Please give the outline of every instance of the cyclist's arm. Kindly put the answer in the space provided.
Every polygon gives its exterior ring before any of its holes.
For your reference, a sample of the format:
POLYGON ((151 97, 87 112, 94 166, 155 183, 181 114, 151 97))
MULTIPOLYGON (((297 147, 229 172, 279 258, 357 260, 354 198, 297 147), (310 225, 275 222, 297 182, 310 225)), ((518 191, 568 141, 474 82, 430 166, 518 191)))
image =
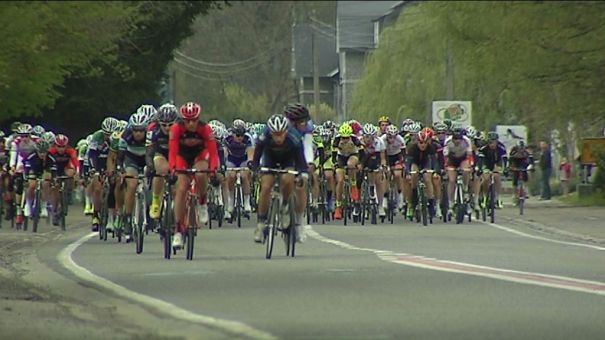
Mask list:
POLYGON ((265 139, 268 137, 265 135, 260 135, 255 146, 252 162, 253 167, 256 168, 258 167, 260 160, 261 157, 264 151, 265 145, 265 139))
POLYGON ((314 160, 313 153, 313 138, 311 134, 310 133, 306 133, 303 137, 303 141, 304 155, 306 162, 307 163, 313 163, 313 158, 314 160))
POLYGON ((170 131, 169 138, 169 169, 175 169, 176 167, 177 157, 179 153, 179 140, 182 132, 178 124, 173 124, 170 131))
POLYGON ((155 143, 151 143, 146 146, 146 153, 145 157, 146 165, 152 172, 154 169, 154 163, 153 159, 156 152, 156 145, 155 143))

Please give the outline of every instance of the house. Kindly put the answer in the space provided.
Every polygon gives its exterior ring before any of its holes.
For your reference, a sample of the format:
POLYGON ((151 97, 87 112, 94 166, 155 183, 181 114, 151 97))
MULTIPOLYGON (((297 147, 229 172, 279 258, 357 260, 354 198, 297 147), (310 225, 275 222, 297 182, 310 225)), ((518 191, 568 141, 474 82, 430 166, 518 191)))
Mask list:
POLYGON ((306 105, 314 104, 313 72, 313 39, 315 36, 315 43, 318 50, 319 68, 320 102, 325 103, 334 108, 338 105, 335 96, 335 91, 338 87, 338 79, 334 77, 338 70, 338 55, 336 52, 336 36, 335 32, 320 28, 319 26, 310 22, 308 23, 298 23, 293 28, 292 35, 292 63, 291 69, 292 77, 295 79, 298 97, 298 101, 306 105))
POLYGON ((336 50, 338 54, 339 79, 336 97, 338 101, 337 112, 340 121, 349 120, 354 113, 348 112, 355 84, 362 76, 365 62, 370 51, 378 46, 378 38, 380 33, 385 26, 396 22, 399 13, 406 3, 411 1, 337 1, 336 26, 336 50))

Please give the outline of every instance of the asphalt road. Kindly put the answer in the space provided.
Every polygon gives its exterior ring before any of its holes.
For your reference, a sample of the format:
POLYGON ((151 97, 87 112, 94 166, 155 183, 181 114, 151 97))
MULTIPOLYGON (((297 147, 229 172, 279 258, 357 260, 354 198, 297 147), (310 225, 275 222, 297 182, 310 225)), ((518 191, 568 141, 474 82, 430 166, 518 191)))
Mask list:
POLYGON ((115 239, 102 242, 96 236, 82 239, 61 253, 62 262, 82 280, 92 280, 108 292, 132 299, 145 306, 178 319, 201 323, 226 336, 271 337, 290 339, 392 339, 410 338, 437 339, 601 339, 605 338, 605 273, 604 210, 600 208, 564 208, 531 202, 523 217, 511 206, 500 211, 495 225, 474 222, 461 225, 436 223, 427 227, 398 219, 394 225, 344 226, 340 223, 309 227, 307 242, 298 246, 296 258, 286 258, 283 243, 277 241, 273 259, 264 259, 264 247, 252 242, 253 222, 247 222, 241 230, 229 224, 220 229, 202 230, 197 240, 194 261, 185 261, 183 251, 170 260, 163 259, 163 251, 157 235, 147 238, 143 255, 135 255, 134 244, 118 244, 115 239))

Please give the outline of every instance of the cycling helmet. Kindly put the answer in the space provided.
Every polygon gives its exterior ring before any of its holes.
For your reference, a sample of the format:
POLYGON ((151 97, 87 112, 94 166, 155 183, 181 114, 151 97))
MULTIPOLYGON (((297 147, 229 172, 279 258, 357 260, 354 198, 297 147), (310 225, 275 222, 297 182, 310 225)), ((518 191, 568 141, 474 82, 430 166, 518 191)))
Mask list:
POLYGON ((232 128, 234 128, 241 127, 245 129, 246 127, 246 122, 244 120, 240 119, 235 119, 232 124, 232 128))
POLYGON ((455 127, 454 129, 453 127, 452 133, 453 137, 457 139, 461 139, 464 135, 465 131, 464 132, 464 128, 460 127, 455 127))
POLYGON ((399 133, 399 129, 394 125, 390 124, 386 129, 386 131, 387 135, 392 136, 394 136, 398 134, 399 133))
POLYGON ((358 135, 362 128, 361 124, 357 121, 356 120, 352 120, 349 122, 349 126, 352 128, 353 134, 358 135))
POLYGON ((117 127, 118 123, 118 120, 112 117, 108 117, 103 120, 101 128, 103 132, 104 133, 109 134, 115 131, 117 127))
POLYGON ((362 132, 364 136, 374 136, 377 134, 378 130, 373 124, 370 124, 368 123, 364 125, 362 129, 362 132))
POLYGON ((51 145, 55 143, 55 134, 51 131, 46 131, 46 132, 42 134, 41 139, 45 141, 51 145))
POLYGON ((35 144, 35 148, 37 152, 43 153, 47 153, 50 148, 50 144, 45 141, 40 140, 35 144))
POLYGON ((22 135, 30 135, 32 132, 32 127, 30 124, 24 123, 19 126, 17 130, 17 134, 22 135))
POLYGON ((174 122, 176 120, 178 113, 178 109, 172 104, 168 104, 161 105, 160 107, 157 114, 157 118, 159 122, 166 123, 174 122))
POLYGON ((11 131, 16 133, 17 132, 19 127, 21 124, 21 122, 13 122, 10 127, 10 129, 11 131))
POLYGON ((453 126, 453 121, 452 123, 451 119, 445 119, 444 118, 443 123, 446 125, 448 130, 451 130, 453 126))
POLYGON ((314 125, 313 134, 315 136, 319 136, 323 135, 324 131, 324 129, 322 125, 316 125, 315 127, 314 125))
POLYGON ((116 127, 115 132, 120 133, 121 133, 125 130, 128 125, 128 121, 122 120, 121 120, 117 122, 117 126, 116 127))
POLYGON ((469 126, 466 130, 467 136, 472 139, 474 139, 475 138, 477 134, 477 130, 472 126, 469 126))
POLYGON ((340 127, 338 132, 341 137, 350 137, 353 135, 353 131, 352 127, 348 124, 347 123, 343 123, 340 127))
POLYGON ((327 121, 323 123, 324 129, 333 129, 335 126, 334 122, 330 121, 332 120, 327 120, 327 121))
POLYGON ((137 112, 137 113, 132 114, 129 120, 129 124, 133 129, 140 128, 146 128, 148 124, 148 116, 143 113, 141 113, 137 112))
POLYGON ((214 124, 209 124, 210 127, 214 136, 218 138, 219 136, 219 132, 220 126, 218 126, 214 124))
POLYGON ((261 135, 265 129, 266 128, 266 124, 261 123, 257 123, 255 127, 255 132, 257 135, 261 135))
POLYGON ((408 126, 409 128, 409 132, 413 133, 417 133, 421 130, 421 126, 418 122, 414 122, 408 126))
POLYGON ((267 126, 268 126, 270 131, 273 132, 282 132, 287 130, 288 128, 288 122, 285 116, 275 114, 271 116, 267 122, 267 126))
POLYGON ((223 128, 225 128, 225 125, 220 121, 215 119, 208 121, 208 124, 213 125, 219 126, 223 128))
POLYGON ((378 120, 378 124, 382 123, 383 122, 389 123, 390 124, 391 122, 389 117, 385 115, 381 116, 378 120))
POLYGON ((497 141, 499 138, 499 136, 497 132, 491 131, 487 133, 487 139, 490 141, 497 141))
POLYGON ((483 131, 477 131, 476 136, 475 134, 475 139, 484 141, 485 139, 486 141, 486 136, 483 131))
POLYGON ((289 104, 284 110, 283 114, 289 119, 293 121, 308 120, 310 119, 310 115, 308 110, 304 105, 300 104, 289 104))
POLYGON ((437 121, 433 125, 433 130, 437 133, 446 133, 448 129, 448 127, 445 123, 437 121))
POLYGON ((239 126, 235 127, 234 126, 231 130, 232 134, 242 136, 246 133, 246 131, 245 127, 239 126))
POLYGON ((426 131, 428 130, 423 129, 418 133, 418 137, 417 138, 418 142, 425 143, 432 139, 432 132, 426 131))
POLYGON ((41 136, 45 131, 44 127, 40 126, 42 125, 37 125, 32 128, 32 134, 36 135, 37 136, 41 136))
POLYGON ((55 139, 55 144, 60 147, 65 147, 68 145, 69 141, 68 137, 66 135, 62 134, 58 134, 55 139))
POLYGON ((87 141, 85 139, 81 139, 77 142, 76 146, 78 149, 86 145, 87 145, 87 141))
POLYGON ((137 109, 137 113, 141 113, 145 114, 149 122, 150 121, 154 119, 157 112, 156 108, 152 105, 147 104, 143 104, 137 109))
POLYGON ((414 122, 414 120, 408 118, 404 120, 403 119, 402 126, 409 125, 413 124, 414 122))
POLYGON ((183 119, 190 120, 199 119, 200 114, 202 110, 201 106, 199 104, 192 102, 188 102, 180 107, 180 114, 183 119))
POLYGON ((428 127, 425 127, 419 132, 422 133, 429 138, 427 139, 432 139, 434 133, 432 129, 428 127))

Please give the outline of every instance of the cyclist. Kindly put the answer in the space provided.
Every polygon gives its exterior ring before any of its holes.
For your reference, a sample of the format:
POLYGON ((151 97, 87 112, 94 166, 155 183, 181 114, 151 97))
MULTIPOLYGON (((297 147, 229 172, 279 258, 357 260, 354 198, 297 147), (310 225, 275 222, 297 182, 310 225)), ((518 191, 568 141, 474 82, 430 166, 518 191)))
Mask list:
POLYGON ((118 166, 122 169, 122 164, 117 164, 117 158, 122 135, 128 125, 128 121, 117 120, 117 124, 110 136, 109 147, 109 153, 107 157, 107 176, 104 180, 109 180, 109 191, 110 193, 107 198, 108 210, 108 216, 106 228, 108 232, 119 227, 119 222, 122 215, 124 203, 125 193, 124 187, 121 180, 116 180, 115 171, 118 166))
MULTIPOLYGON (((38 179, 41 178, 48 180, 51 176, 51 172, 54 174, 56 170, 56 163, 54 158, 49 152, 50 145, 43 141, 38 141, 35 145, 35 151, 31 152, 24 161, 25 172, 25 176, 28 180, 28 186, 26 196, 24 211, 24 217, 30 217, 32 213, 32 202, 33 202, 38 179)), ((46 201, 48 197, 50 187, 48 181, 44 181, 42 185, 40 207, 42 212, 46 210, 45 204, 41 203, 46 201)))
MULTIPOLYGON (((178 109, 173 104, 165 104, 160 107, 156 116, 158 123, 150 124, 147 132, 146 143, 146 171, 150 174, 156 174, 160 176, 168 175, 169 171, 168 156, 169 133, 172 126, 177 119, 178 109)), ((160 217, 160 206, 161 196, 164 190, 164 178, 160 177, 154 177, 152 181, 152 202, 150 208, 149 214, 152 219, 156 219, 160 217)))
POLYGON ((372 171, 387 167, 386 147, 381 138, 377 136, 378 132, 378 128, 372 124, 367 123, 362 128, 362 142, 364 147, 360 152, 360 160, 359 169, 367 169, 371 171, 368 175, 370 198, 376 200, 378 204, 383 209, 378 209, 381 217, 386 216, 386 200, 384 200, 384 185, 382 176, 380 174, 372 171))
MULTIPOLYGON (((442 122, 438 121, 433 124, 434 138, 434 145, 436 149, 436 169, 440 169, 437 171, 441 176, 433 176, 433 187, 437 203, 439 203, 443 197, 442 186, 442 176, 444 175, 445 167, 445 158, 443 152, 445 145, 445 141, 447 137, 448 128, 446 124, 442 122)), ((436 204, 436 217, 441 218, 443 213, 447 213, 441 211, 442 204, 436 204)))
POLYGON ((3 132, 0 130, 0 169, 1 173, 0 182, 0 188, 3 190, 0 190, 3 194, 3 195, 0 199, 4 200, 5 204, 4 207, 5 219, 9 221, 13 217, 8 215, 12 213, 12 209, 9 208, 12 201, 11 193, 8 189, 9 182, 11 183, 9 175, 7 169, 9 161, 10 153, 7 147, 6 142, 6 138, 3 132))
MULTIPOLYGON (((479 170, 483 175, 483 192, 487 194, 489 187, 489 173, 494 171, 495 195, 496 204, 500 209, 502 206, 499 198, 501 183, 501 178, 500 174, 505 167, 506 169, 507 157, 505 146, 498 141, 499 135, 495 132, 489 132, 487 135, 488 143, 477 150, 479 151, 478 160, 478 166, 479 170)), ((485 207, 488 197, 484 194, 484 201, 480 202, 482 207, 485 207)))
MULTIPOLYGON (((253 161, 248 164, 252 170, 258 169, 259 165, 263 167, 285 169, 293 169, 301 172, 303 177, 308 169, 304 156, 302 145, 302 138, 295 128, 290 127, 287 118, 281 115, 272 115, 267 122, 267 128, 263 134, 258 138, 258 142, 255 149, 253 161)), ((270 195, 273 185, 273 175, 265 174, 260 177, 261 185, 259 197, 257 220, 257 227, 254 233, 254 241, 258 243, 262 243, 263 230, 265 226, 269 205, 270 195)), ((289 197, 294 188, 294 176, 285 173, 281 178, 281 187, 283 202, 288 202, 289 197)), ((304 236, 300 227, 301 218, 295 225, 297 237, 297 242, 304 242, 304 236)), ((298 204, 295 208, 297 214, 301 215, 304 210, 304 204, 302 210, 298 204)), ((287 203, 282 206, 282 213, 288 211, 287 203)), ((290 224, 284 222, 284 226, 290 224)), ((300 201, 300 196, 296 198, 300 201)))
POLYGON ((379 136, 382 136, 386 134, 387 133, 387 129, 391 124, 390 118, 388 116, 384 115, 378 119, 378 125, 380 130, 379 132, 379 136))
MULTIPOLYGON (((188 102, 180 107, 179 111, 181 120, 173 125, 170 132, 169 145, 169 165, 171 170, 183 170, 193 168, 200 170, 216 170, 219 164, 217 145, 209 125, 200 121, 201 106, 193 102, 188 102)), ((184 245, 182 235, 186 230, 184 222, 186 193, 190 185, 188 176, 184 174, 179 174, 177 179, 174 206, 176 221, 175 235, 173 241, 173 247, 180 248, 184 245)), ((196 185, 200 202, 198 214, 201 224, 208 223, 208 211, 206 201, 206 196, 208 177, 205 173, 199 173, 195 175, 196 185)))
POLYGON ((478 170, 479 170, 477 165, 478 149, 485 144, 483 140, 480 137, 479 131, 476 130, 474 126, 468 126, 466 129, 466 134, 471 142, 472 155, 471 160, 470 166, 474 171, 471 172, 471 175, 469 188, 469 192, 472 193, 472 197, 471 208, 472 206, 478 215, 479 212, 479 206, 477 203, 480 187, 482 177, 478 170))
MULTIPOLYGON (((143 112, 138 112, 130 116, 128 127, 123 132, 118 146, 117 161, 118 167, 123 168, 125 175, 132 178, 125 178, 126 188, 124 195, 124 219, 125 233, 128 241, 132 239, 132 213, 134 209, 136 191, 138 183, 137 177, 141 173, 143 173, 146 162, 146 135, 148 123, 148 116, 143 112)), ((97 213, 97 209, 95 209, 95 217, 97 213)))
POLYGON ((23 174, 25 170, 24 165, 24 161, 31 153, 35 151, 35 146, 39 138, 32 136, 32 125, 25 123, 24 124, 20 124, 17 130, 17 137, 15 137, 11 144, 10 153, 10 161, 9 163, 11 176, 13 177, 16 189, 15 192, 15 200, 17 208, 17 213, 16 224, 20 226, 23 222, 23 213, 21 204, 24 184, 23 174))
POLYGON ((363 146, 360 140, 353 134, 353 130, 349 124, 343 123, 339 129, 339 133, 334 139, 332 145, 332 162, 337 166, 336 173, 336 200, 335 219, 342 219, 342 201, 344 185, 344 177, 345 167, 352 169, 350 173, 351 183, 351 199, 358 202, 360 198, 358 184, 356 180, 357 172, 357 166, 359 159, 359 153, 363 146))
POLYGON ((406 180, 411 182, 411 186, 412 190, 407 198, 409 203, 407 208, 406 217, 411 219, 414 215, 413 190, 416 188, 418 180, 418 174, 410 174, 414 171, 417 172, 421 170, 429 170, 423 176, 423 180, 425 184, 426 194, 428 201, 429 215, 435 216, 435 203, 433 187, 431 178, 432 176, 430 172, 434 174, 436 159, 436 150, 433 144, 433 131, 429 127, 419 132, 415 142, 408 146, 406 152, 406 167, 405 165, 406 180))
MULTIPOLYGON (((510 170, 512 173, 513 188, 517 188, 519 177, 521 174, 521 180, 527 183, 528 179, 527 172, 522 170, 534 171, 534 162, 533 155, 530 150, 526 146, 524 140, 519 140, 517 144, 511 148, 508 159, 509 161, 509 168, 505 175, 506 176, 510 170)), ((516 203, 518 198, 516 190, 513 190, 513 197, 516 203)), ((525 190, 526 198, 528 198, 528 190, 525 190)))
MULTIPOLYGON (((403 208, 404 201, 403 192, 404 189, 402 172, 404 163, 405 149, 405 145, 403 137, 399 135, 399 129, 394 125, 389 125, 385 130, 386 133, 380 137, 385 145, 388 164, 393 171, 393 175, 395 180, 398 194, 398 204, 399 210, 403 208)), ((385 198, 388 193, 385 185, 385 198)))
MULTIPOLYGON (((224 138, 227 154, 226 164, 227 168, 243 167, 247 167, 247 163, 251 161, 254 153, 254 149, 251 136, 247 133, 245 127, 239 125, 231 127, 231 134, 224 138)), ((234 208, 235 190, 235 185, 236 175, 234 171, 228 171, 226 172, 228 186, 226 194, 227 200, 226 216, 230 217, 234 208)), ((250 213, 251 209, 250 202, 250 180, 249 171, 246 170, 241 173, 243 197, 243 207, 246 214, 250 213)))
MULTIPOLYGON (((75 175, 78 173, 79 163, 76 150, 69 146, 68 145, 69 141, 68 137, 63 134, 58 134, 55 139, 55 144, 49 150, 49 154, 54 158, 56 169, 56 176, 67 176, 71 178, 70 180, 73 181, 75 175)), ((53 207, 57 207, 59 196, 59 188, 57 187, 53 190, 52 203, 53 207)), ((59 225, 59 217, 55 213, 53 216, 53 225, 59 225)), ((42 209, 42 216, 47 216, 44 202, 44 200, 41 205, 42 209)))
MULTIPOLYGON (((448 178, 448 198, 450 203, 454 201, 454 197, 456 182, 456 169, 463 169, 463 176, 464 186, 468 188, 470 169, 470 163, 472 159, 472 149, 470 139, 464 135, 465 131, 462 127, 457 127, 452 130, 452 135, 446 139, 443 151, 448 178)), ((453 214, 453 205, 449 203, 450 213, 453 214)))
MULTIPOLYGON (((328 180, 328 176, 325 175, 326 167, 326 161, 330 158, 328 154, 325 149, 324 138, 325 133, 324 129, 322 125, 316 125, 313 132, 314 160, 314 165, 316 170, 313 173, 312 197, 311 206, 316 209, 318 205, 317 199, 320 195, 320 181, 328 180), (324 169, 324 178, 319 178, 320 172, 320 167, 324 169)), ((326 190, 327 194, 326 203, 329 198, 331 191, 326 190)))

